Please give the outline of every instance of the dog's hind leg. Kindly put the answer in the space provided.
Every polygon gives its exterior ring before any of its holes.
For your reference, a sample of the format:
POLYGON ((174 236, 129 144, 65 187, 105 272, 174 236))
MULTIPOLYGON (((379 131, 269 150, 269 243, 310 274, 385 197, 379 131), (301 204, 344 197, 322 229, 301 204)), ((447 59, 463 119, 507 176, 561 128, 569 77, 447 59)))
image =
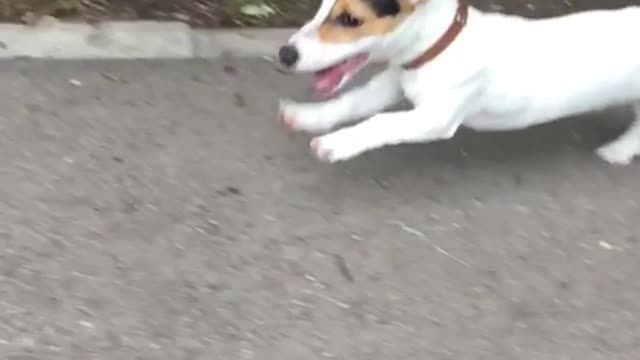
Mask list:
POLYGON ((598 148, 596 152, 600 157, 609 163, 619 165, 627 165, 631 163, 633 158, 640 155, 640 102, 636 102, 633 106, 635 117, 634 121, 624 133, 614 140, 598 148))
POLYGON ((365 84, 349 91, 336 98, 324 102, 312 103, 296 103, 288 101, 280 101, 280 122, 286 128, 293 131, 304 131, 314 133, 323 132, 339 125, 343 125, 374 114, 398 102, 402 96, 402 90, 400 84, 398 69, 388 69, 376 75, 365 84))
POLYGON ((624 133, 614 140, 600 147, 596 151, 597 155, 610 164, 619 165, 629 165, 636 156, 640 155, 640 119, 636 119, 624 133))

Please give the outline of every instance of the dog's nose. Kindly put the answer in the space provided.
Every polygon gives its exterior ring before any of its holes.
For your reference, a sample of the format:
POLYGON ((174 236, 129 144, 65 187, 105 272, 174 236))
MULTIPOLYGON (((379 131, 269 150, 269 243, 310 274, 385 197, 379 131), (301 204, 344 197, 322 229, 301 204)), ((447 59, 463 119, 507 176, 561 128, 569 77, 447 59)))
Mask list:
POLYGON ((291 45, 285 45, 280 48, 278 54, 280 62, 285 66, 290 67, 296 63, 299 57, 299 53, 295 47, 291 45))

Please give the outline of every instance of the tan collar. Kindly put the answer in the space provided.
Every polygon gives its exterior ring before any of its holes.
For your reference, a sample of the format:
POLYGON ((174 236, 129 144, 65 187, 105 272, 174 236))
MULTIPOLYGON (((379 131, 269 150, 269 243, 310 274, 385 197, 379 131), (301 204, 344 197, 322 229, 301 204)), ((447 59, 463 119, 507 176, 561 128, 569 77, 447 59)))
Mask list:
POLYGON ((419 56, 410 62, 403 65, 403 68, 407 70, 412 70, 417 68, 432 60, 442 53, 456 38, 462 30, 466 24, 468 16, 468 5, 465 0, 458 0, 458 5, 455 17, 453 21, 447 30, 435 43, 419 56))

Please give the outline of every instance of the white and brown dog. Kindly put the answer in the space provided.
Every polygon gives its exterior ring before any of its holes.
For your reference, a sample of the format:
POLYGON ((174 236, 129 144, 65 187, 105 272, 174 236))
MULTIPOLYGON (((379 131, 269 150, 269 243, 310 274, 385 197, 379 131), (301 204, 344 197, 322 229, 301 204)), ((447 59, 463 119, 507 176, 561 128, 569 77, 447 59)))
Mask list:
POLYGON ((371 62, 385 62, 389 67, 366 84, 324 102, 308 103, 280 102, 280 119, 287 129, 321 133, 368 116, 366 121, 312 139, 311 148, 319 159, 332 162, 350 159, 366 151, 393 144, 427 142, 451 138, 460 126, 481 130, 505 130, 520 129, 576 114, 598 110, 614 105, 633 104, 636 118, 629 129, 617 139, 599 148, 596 152, 609 163, 628 164, 640 151, 640 7, 629 7, 624 9, 588 11, 554 18, 536 20, 479 11, 460 0, 323 0, 314 18, 298 31, 279 52, 280 62, 295 72, 313 72, 316 92, 333 95, 360 70, 371 62), (414 106, 410 111, 380 112, 404 97, 408 98, 414 106))

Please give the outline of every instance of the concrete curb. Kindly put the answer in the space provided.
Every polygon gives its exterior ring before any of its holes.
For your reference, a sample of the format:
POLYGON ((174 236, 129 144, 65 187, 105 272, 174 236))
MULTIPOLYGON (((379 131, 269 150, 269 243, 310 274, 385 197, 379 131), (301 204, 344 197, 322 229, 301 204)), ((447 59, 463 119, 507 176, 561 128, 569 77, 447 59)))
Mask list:
POLYGON ((226 53, 238 57, 272 56, 276 54, 278 49, 293 33, 295 29, 235 29, 233 30, 192 30, 192 36, 193 52, 195 57, 206 58, 213 58, 218 57, 226 53))
POLYGON ((176 22, 137 21, 131 22, 106 22, 97 24, 69 23, 52 21, 34 26, 11 24, 0 24, 0 59, 30 58, 41 59, 167 59, 216 58, 225 54, 237 57, 255 57, 272 56, 277 53, 278 47, 293 33, 295 29, 228 29, 206 30, 192 29, 184 23, 176 22))

